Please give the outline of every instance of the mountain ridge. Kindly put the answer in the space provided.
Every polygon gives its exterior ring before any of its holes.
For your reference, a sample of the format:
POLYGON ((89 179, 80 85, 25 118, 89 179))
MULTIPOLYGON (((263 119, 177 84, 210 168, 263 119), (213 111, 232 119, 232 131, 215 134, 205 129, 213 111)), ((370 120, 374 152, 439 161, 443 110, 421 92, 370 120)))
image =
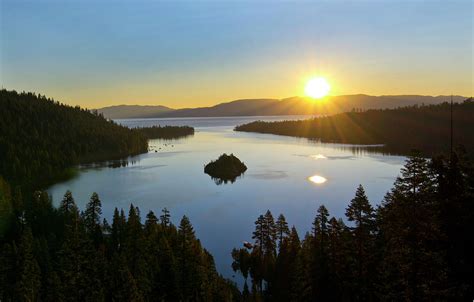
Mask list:
MULTIPOLYGON (((386 109, 415 105, 430 104, 438 104, 450 100, 451 96, 399 95, 386 95, 374 96, 363 94, 356 94, 352 95, 329 96, 323 101, 316 101, 309 98, 296 96, 280 99, 269 98, 239 99, 220 103, 213 106, 205 107, 175 109, 160 105, 124 105, 110 106, 97 109, 98 112, 103 114, 106 118, 113 119, 140 118, 161 118, 184 117, 213 117, 236 116, 247 116, 294 115, 334 114, 353 110, 386 109)), ((467 98, 462 96, 457 95, 452 97, 455 102, 461 101, 467 98)))

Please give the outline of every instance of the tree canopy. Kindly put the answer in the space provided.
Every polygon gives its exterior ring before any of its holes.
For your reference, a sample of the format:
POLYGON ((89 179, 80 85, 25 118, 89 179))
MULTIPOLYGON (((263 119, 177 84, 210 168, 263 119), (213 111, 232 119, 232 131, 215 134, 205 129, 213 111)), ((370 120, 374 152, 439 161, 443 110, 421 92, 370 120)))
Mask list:
POLYGON ((244 301, 427 301, 434 300, 455 301, 473 296, 473 267, 474 241, 471 230, 474 217, 473 164, 464 156, 454 153, 451 158, 438 157, 428 161, 415 153, 407 161, 392 189, 386 196, 382 204, 374 210, 367 197, 361 184, 346 209, 347 226, 342 220, 331 216, 324 205, 320 206, 315 214, 312 230, 301 241, 295 227, 288 231, 286 218, 281 214, 275 223, 270 210, 257 218, 253 235, 254 243, 232 251, 233 270, 242 274, 246 281, 242 295, 244 301), (250 276, 250 291, 248 284, 250 276))
MULTIPOLYGON (((328 143, 361 144, 369 145, 378 144, 386 145, 380 151, 398 154, 409 155, 414 148, 428 155, 433 156, 439 153, 450 151, 450 126, 451 108, 449 103, 443 103, 438 105, 413 106, 390 109, 369 110, 362 112, 349 112, 328 116, 323 116, 311 119, 269 122, 258 121, 234 127, 236 131, 265 133, 308 138, 328 143)), ((455 146, 463 145, 470 154, 474 154, 474 137, 472 133, 472 118, 474 114, 474 102, 471 98, 461 103, 454 103, 453 108, 453 142, 455 146)))

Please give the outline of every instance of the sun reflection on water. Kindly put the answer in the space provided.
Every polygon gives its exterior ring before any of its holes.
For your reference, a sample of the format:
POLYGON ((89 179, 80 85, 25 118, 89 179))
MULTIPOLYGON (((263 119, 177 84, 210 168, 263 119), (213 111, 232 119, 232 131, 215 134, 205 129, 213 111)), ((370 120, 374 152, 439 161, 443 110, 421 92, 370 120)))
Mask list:
POLYGON ((328 180, 324 177, 319 175, 314 175, 310 177, 309 176, 308 180, 316 184, 322 184, 326 182, 328 180))

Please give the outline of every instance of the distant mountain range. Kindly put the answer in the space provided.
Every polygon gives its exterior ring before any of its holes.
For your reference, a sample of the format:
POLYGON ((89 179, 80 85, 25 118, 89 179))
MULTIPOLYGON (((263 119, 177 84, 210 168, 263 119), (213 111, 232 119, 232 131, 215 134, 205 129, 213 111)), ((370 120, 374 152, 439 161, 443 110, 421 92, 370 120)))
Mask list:
POLYGON ((139 118, 148 118, 155 117, 160 115, 175 110, 161 105, 153 106, 129 105, 117 105, 115 106, 105 107, 97 110, 98 112, 103 114, 106 118, 113 119, 139 118))
MULTIPOLYGON (((98 112, 103 114, 107 118, 114 119, 137 118, 194 117, 250 116, 298 115, 331 114, 356 110, 378 109, 402 107, 418 104, 437 104, 451 100, 449 96, 396 95, 378 96, 374 96, 359 94, 357 95, 332 96, 320 101, 302 97, 293 97, 280 100, 276 99, 243 99, 220 104, 210 107, 175 109, 163 106, 154 106, 122 105, 106 107, 98 109, 98 112)), ((462 96, 453 96, 454 102, 459 102, 467 98, 462 96)))

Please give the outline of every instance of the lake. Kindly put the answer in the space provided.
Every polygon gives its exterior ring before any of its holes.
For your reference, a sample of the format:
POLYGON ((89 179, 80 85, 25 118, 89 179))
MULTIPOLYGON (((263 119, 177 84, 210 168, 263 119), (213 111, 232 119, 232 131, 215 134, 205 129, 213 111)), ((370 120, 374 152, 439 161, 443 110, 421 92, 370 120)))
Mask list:
MULTIPOLYGON (((321 143, 305 139, 273 135, 238 132, 233 131, 234 126, 257 120, 279 120, 308 118, 299 116, 280 116, 275 117, 189 118, 149 119, 137 119, 117 120, 117 122, 130 127, 158 125, 187 125, 195 127, 195 135, 182 139, 170 141, 151 140, 149 153, 129 158, 126 166, 113 168, 106 165, 81 166, 77 177, 48 188, 55 204, 59 204, 66 190, 71 190, 79 207, 83 210, 93 191, 97 192, 102 202, 104 216, 110 223, 114 208, 124 208, 127 213, 131 202, 140 209, 143 222, 148 210, 153 210, 157 216, 161 215, 161 209, 167 207, 171 213, 173 223, 177 225, 184 214, 190 218, 197 236, 214 257, 218 271, 228 278, 233 278, 231 251, 233 247, 241 247, 243 241, 252 241, 255 220, 269 208, 275 218, 283 212, 290 226, 295 224, 301 238, 309 231, 318 207, 324 203, 332 216, 344 217, 345 209, 352 198, 358 185, 363 185, 372 204, 377 205, 392 186, 405 160, 403 156, 390 156, 376 153, 377 147, 369 148, 370 152, 357 146, 321 143), (216 158, 223 153, 232 153, 242 160, 249 169, 233 183, 217 185, 203 170, 206 163, 216 158)), ((237 277, 233 279, 240 283, 237 277)))

